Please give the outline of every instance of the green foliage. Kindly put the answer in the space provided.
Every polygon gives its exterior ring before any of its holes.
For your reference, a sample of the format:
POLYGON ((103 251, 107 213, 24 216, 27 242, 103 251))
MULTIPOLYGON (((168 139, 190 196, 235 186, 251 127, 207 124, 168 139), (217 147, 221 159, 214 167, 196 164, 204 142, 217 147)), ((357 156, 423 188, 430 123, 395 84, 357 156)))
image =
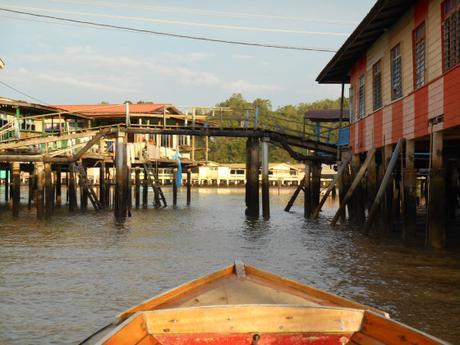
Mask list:
MULTIPOLYGON (((259 106, 259 123, 264 126, 268 125, 272 128, 281 128, 300 134, 303 132, 303 119, 306 111, 312 109, 340 108, 340 98, 335 100, 327 99, 317 101, 310 103, 301 103, 297 105, 287 105, 272 111, 272 105, 270 100, 266 99, 256 99, 252 102, 247 100, 239 93, 234 93, 226 100, 217 104, 216 106, 230 108, 235 116, 241 117, 247 112, 253 116, 256 106, 259 106)), ((215 137, 209 139, 209 160, 221 163, 245 162, 245 138, 237 138, 215 137)), ((270 151, 270 161, 275 162, 290 162, 294 163, 294 161, 284 149, 272 145, 270 151)), ((205 153, 203 149, 196 152, 196 159, 201 160, 205 160, 205 153)), ((197 140, 197 147, 204 147, 204 140, 197 140)), ((313 129, 308 126, 308 130, 312 135, 313 129)), ((343 105, 348 106, 348 98, 343 105)))

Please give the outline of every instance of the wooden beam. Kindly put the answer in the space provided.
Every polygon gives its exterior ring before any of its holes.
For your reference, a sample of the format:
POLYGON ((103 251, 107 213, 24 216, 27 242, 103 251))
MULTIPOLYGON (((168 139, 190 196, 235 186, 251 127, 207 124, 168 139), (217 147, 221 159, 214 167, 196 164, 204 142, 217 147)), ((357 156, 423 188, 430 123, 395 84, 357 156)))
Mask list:
POLYGON ((320 201, 319 205, 317 206, 313 212, 312 217, 312 218, 317 219, 321 210, 321 209, 328 197, 332 190, 334 189, 337 182, 342 176, 343 172, 344 173, 345 169, 347 169, 351 159, 350 155, 346 160, 342 161, 337 173, 334 177, 333 180, 327 188, 324 195, 320 201))
POLYGON ((289 212, 293 205, 301 190, 303 190, 303 189, 305 185, 305 176, 304 176, 297 187, 284 210, 284 211, 289 212))
POLYGON ((372 159, 374 159, 375 154, 376 150, 373 147, 367 154, 366 160, 361 167, 352 183, 343 200, 343 202, 340 206, 332 220, 331 223, 332 226, 335 226, 342 212, 344 212, 346 204, 348 203, 358 185, 361 181, 372 159))
POLYGON ((404 139, 400 138, 394 150, 390 161, 388 167, 385 172, 382 182, 376 195, 373 203, 370 209, 368 218, 365 225, 364 230, 365 233, 368 233, 372 225, 378 210, 388 184, 391 180, 391 178, 393 171, 396 166, 401 149, 404 139))

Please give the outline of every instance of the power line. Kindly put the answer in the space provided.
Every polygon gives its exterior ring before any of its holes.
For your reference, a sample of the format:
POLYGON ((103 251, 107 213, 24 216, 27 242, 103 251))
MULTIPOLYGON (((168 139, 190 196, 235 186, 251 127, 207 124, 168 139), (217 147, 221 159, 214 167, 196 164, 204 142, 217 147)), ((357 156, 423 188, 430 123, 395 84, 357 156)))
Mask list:
POLYGON ((163 24, 167 24, 198 27, 213 28, 228 30, 253 31, 260 32, 283 33, 326 36, 347 36, 347 33, 340 32, 318 31, 295 30, 291 29, 269 28, 265 27, 243 26, 197 22, 181 21, 176 20, 158 19, 145 17, 109 14, 104 13, 84 12, 71 11, 55 9, 39 8, 32 7, 14 6, 14 10, 31 11, 35 12, 38 11, 44 11, 53 13, 74 15, 83 16, 98 17, 115 19, 140 21, 163 24))
POLYGON ((167 32, 163 32, 118 25, 99 23, 90 21, 86 21, 40 14, 22 11, 14 10, 6 8, 0 8, 0 11, 25 15, 42 18, 52 19, 59 21, 68 22, 93 26, 104 28, 108 28, 121 30, 131 32, 148 34, 193 40, 236 45, 280 49, 286 50, 307 51, 325 52, 334 53, 336 52, 336 50, 324 48, 316 48, 292 46, 268 44, 252 42, 239 41, 219 39, 212 38, 201 36, 196 36, 177 34, 167 32))
POLYGON ((283 20, 296 21, 325 24, 346 25, 356 25, 360 22, 348 20, 328 19, 321 19, 292 16, 261 14, 252 13, 232 12, 218 11, 197 9, 195 8, 146 5, 126 4, 110 2, 90 0, 81 0, 77 1, 67 0, 48 0, 52 2, 74 4, 81 5, 82 1, 88 4, 101 7, 118 8, 124 8, 145 10, 169 12, 184 14, 190 14, 213 17, 245 18, 255 18, 268 19, 283 20))
POLYGON ((49 103, 43 101, 28 94, 2 81, 0 81, 0 85, 1 84, 10 89, 15 91, 20 94, 34 100, 39 102, 40 103, 49 105, 49 103))

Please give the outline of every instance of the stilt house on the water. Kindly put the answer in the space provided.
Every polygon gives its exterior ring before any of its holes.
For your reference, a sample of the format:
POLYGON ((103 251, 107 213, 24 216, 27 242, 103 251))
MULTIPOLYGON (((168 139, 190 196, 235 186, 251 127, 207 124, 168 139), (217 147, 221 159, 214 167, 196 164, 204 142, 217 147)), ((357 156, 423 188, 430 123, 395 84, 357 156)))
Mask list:
MULTIPOLYGON (((352 171, 357 172, 362 164, 366 169, 367 203, 376 206, 370 208, 368 222, 383 222, 382 227, 388 231, 396 231, 400 227, 406 239, 425 233, 426 242, 433 247, 444 247, 460 228, 455 222, 455 215, 458 210, 460 142, 460 0, 422 0, 418 1, 398 0, 378 0, 367 15, 319 75, 317 81, 324 84, 349 84, 350 110, 350 144, 352 152, 352 171), (426 211, 425 228, 416 228, 416 211, 426 211), (426 199, 426 208, 420 208, 426 199), (381 217, 376 216, 380 212, 385 212, 381 217)), ((351 217, 364 219, 364 209, 356 199, 351 199, 348 205, 351 217)))
MULTIPOLYGON (((55 105, 55 107, 76 114, 80 114, 90 118, 92 127, 99 127, 128 124, 133 127, 153 127, 151 128, 166 126, 183 126, 186 120, 181 111, 171 104, 158 104, 148 103, 134 104, 127 103, 123 104, 96 104, 74 105, 55 105)), ((190 158, 190 150, 191 140, 190 136, 181 135, 149 134, 132 134, 128 136, 128 149, 133 155, 133 159, 143 154, 147 154, 150 159, 173 159, 178 150, 183 158, 190 158)))

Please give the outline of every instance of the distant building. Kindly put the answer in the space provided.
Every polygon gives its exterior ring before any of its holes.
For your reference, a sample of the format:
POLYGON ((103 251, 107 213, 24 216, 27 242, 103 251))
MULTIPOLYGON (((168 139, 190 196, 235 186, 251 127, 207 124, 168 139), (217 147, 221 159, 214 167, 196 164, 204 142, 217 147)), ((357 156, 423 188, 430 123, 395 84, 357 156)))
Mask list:
MULTIPOLYGON (((54 107, 65 111, 83 115, 91 119, 90 126, 95 127, 129 123, 133 127, 139 126, 148 127, 162 127, 164 124, 170 126, 183 126, 187 120, 183 113, 172 104, 157 104, 144 103, 140 104, 94 104, 72 105, 54 105, 54 107)), ((161 159, 159 158, 173 159, 177 151, 181 152, 181 157, 186 158, 190 158, 190 150, 191 140, 190 136, 174 135, 148 134, 133 134, 128 137, 128 154, 132 158, 145 154, 151 159, 161 159)))

